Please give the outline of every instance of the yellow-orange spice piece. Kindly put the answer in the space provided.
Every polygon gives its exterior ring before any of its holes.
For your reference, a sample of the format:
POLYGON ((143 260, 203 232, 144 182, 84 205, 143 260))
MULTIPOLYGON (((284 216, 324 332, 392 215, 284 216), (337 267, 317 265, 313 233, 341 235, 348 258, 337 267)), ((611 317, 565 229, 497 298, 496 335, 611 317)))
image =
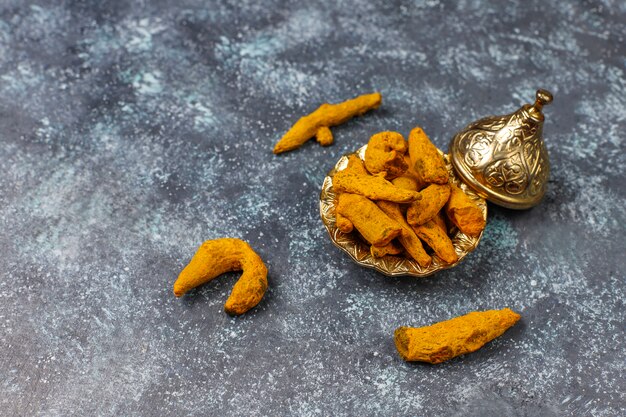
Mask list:
POLYGON ((423 225, 412 227, 417 236, 429 246, 441 260, 448 264, 453 264, 458 260, 458 256, 450 239, 447 234, 446 230, 441 228, 438 223, 431 219, 423 225))
POLYGON ((471 236, 478 236, 485 227, 486 223, 481 209, 456 185, 452 185, 451 190, 450 197, 445 207, 446 213, 449 219, 458 227, 461 232, 471 236))
POLYGON ((409 168, 404 158, 408 148, 407 143, 399 132, 385 131, 373 135, 368 142, 364 157, 364 162, 365 166, 370 173, 374 175, 381 175, 388 179, 392 179, 401 175, 409 168))
MULTIPOLYGON (((352 232, 354 227, 351 221, 349 220, 335 209, 336 226, 342 233, 346 233, 347 234, 352 232)), ((336 205, 338 204, 338 200, 336 200, 336 205)))
POLYGON ((373 200, 384 200, 402 203, 406 203, 414 201, 420 198, 420 194, 416 191, 406 190, 395 186, 381 176, 363 175, 355 174, 344 170, 336 172, 333 178, 333 189, 339 193, 347 193, 358 194, 373 200))
POLYGON ((380 246, 384 246, 400 234, 402 228, 397 222, 391 219, 370 200, 360 195, 348 193, 341 193, 338 199, 337 212, 349 220, 366 241, 373 245, 380 246))
POLYGON ((371 245, 370 250, 371 255, 378 258, 383 257, 387 255, 397 255, 403 252, 402 246, 397 245, 393 240, 387 244, 383 246, 379 246, 371 245))
POLYGON ((191 289, 208 282, 224 273, 232 271, 244 271, 235 284, 224 306, 225 311, 232 315, 240 315, 251 309, 259 303, 268 287, 267 274, 267 269, 260 256, 253 251, 249 244, 242 240, 234 238, 223 238, 212 240, 207 240, 201 245, 188 264, 179 275, 174 284, 174 294, 179 298, 191 289))
POLYGON ((431 256, 427 254, 420 240, 411 227, 406 221, 399 204, 386 201, 378 201, 377 206, 388 216, 402 226, 402 231, 398 238, 398 240, 412 258, 422 267, 427 267, 431 264, 432 260, 431 256))
POLYGON ((431 183, 444 184, 448 183, 449 175, 443 158, 439 153, 437 149, 425 133, 419 126, 410 131, 409 140, 409 154, 412 164, 413 172, 421 183, 431 183))
POLYGON ((407 176, 412 178, 415 180, 416 184, 416 190, 418 191, 426 187, 428 184, 422 182, 413 168, 413 163, 412 163, 408 152, 406 153, 404 157, 408 167, 407 171, 405 172, 403 176, 407 177, 407 176))
POLYGON ((382 101, 382 97, 380 93, 373 93, 359 96, 355 98, 340 103, 334 104, 325 103, 313 112, 300 118, 276 144, 273 151, 276 155, 285 152, 290 151, 299 147, 307 141, 315 136, 320 144, 325 145, 332 143, 332 134, 328 128, 345 122, 354 117, 362 114, 370 110, 378 108, 382 101))
POLYGON ((406 327, 401 327, 395 330, 394 339, 396 347, 401 357, 407 361, 418 361, 436 364, 446 361, 460 355, 476 351, 490 341, 501 335, 522 317, 508 308, 500 310, 491 310, 480 312, 474 312, 429 326, 416 328, 406 327))
POLYGON ((446 203, 450 195, 450 186, 447 184, 443 185, 437 184, 432 184, 420 191, 422 198, 412 203, 407 210, 407 220, 410 225, 417 226, 423 224, 432 219, 441 209, 446 203))
POLYGON ((443 210, 440 210, 432 219, 439 228, 443 230, 447 233, 448 229, 443 210))

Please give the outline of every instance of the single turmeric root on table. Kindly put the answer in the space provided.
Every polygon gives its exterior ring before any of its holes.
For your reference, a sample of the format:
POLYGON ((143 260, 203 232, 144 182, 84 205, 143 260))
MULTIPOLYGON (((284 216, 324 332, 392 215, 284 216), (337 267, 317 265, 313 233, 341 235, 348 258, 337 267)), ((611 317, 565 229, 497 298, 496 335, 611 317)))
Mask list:
POLYGON ((268 286, 267 275, 267 269, 261 258, 255 253, 248 243, 236 238, 222 238, 214 240, 205 241, 199 248, 189 263, 183 270, 174 284, 174 293, 176 297, 180 297, 190 290, 210 281, 224 273, 232 271, 244 271, 234 286, 224 306, 226 313, 233 315, 240 315, 254 307, 260 302, 268 286))
POLYGON ((370 200, 360 195, 347 193, 342 193, 339 197, 336 209, 338 213, 348 219, 368 243, 377 246, 384 246, 400 234, 402 229, 400 225, 395 221, 391 219, 370 200))
POLYGON ((480 312, 474 312, 429 326, 417 328, 401 327, 395 330, 394 339, 396 347, 401 357, 407 361, 418 361, 436 364, 446 361, 460 355, 476 351, 490 341, 501 335, 522 317, 508 308, 500 310, 491 310, 480 312))
POLYGON ((363 95, 341 103, 333 104, 324 103, 318 109, 306 116, 300 118, 280 140, 275 146, 273 150, 274 154, 278 154, 298 148, 308 140, 316 136, 318 142, 323 146, 327 146, 333 143, 333 137, 329 127, 335 126, 343 123, 370 110, 378 108, 382 101, 382 97, 380 93, 375 93, 371 94, 363 95))

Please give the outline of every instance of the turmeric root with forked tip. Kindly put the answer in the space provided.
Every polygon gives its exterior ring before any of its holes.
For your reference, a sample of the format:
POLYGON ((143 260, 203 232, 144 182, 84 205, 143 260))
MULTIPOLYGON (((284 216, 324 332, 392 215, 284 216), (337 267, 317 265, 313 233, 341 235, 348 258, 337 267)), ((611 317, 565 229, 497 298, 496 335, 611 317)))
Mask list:
POLYGON ((408 203, 416 200, 420 198, 420 194, 415 191, 406 190, 395 186, 390 182, 380 176, 364 175, 360 175, 344 170, 336 173, 333 178, 333 187, 336 192, 341 193, 351 193, 361 195, 373 200, 384 200, 402 203, 408 203))
POLYGON ((377 246, 385 246, 402 232, 401 226, 395 221, 391 219, 370 200, 360 195, 347 193, 341 193, 338 199, 338 203, 336 208, 337 212, 349 220, 368 243, 377 246))
POLYGON ((423 183, 431 183, 444 184, 448 183, 449 175, 444 161, 434 144, 430 141, 428 137, 419 126, 410 131, 409 140, 409 153, 412 164, 412 172, 416 175, 418 180, 423 183))
POLYGON ((233 315, 240 315, 254 307, 260 302, 268 286, 267 275, 267 269, 262 260, 245 241, 234 238, 223 238, 205 241, 200 247, 189 263, 183 270, 174 284, 174 293, 178 298, 191 289, 208 282, 226 272, 242 270, 243 274, 235 284, 224 306, 226 313, 233 315))
POLYGON ((332 134, 329 127, 338 125, 345 122, 354 117, 362 114, 370 110, 378 108, 382 101, 381 93, 374 93, 372 94, 362 95, 350 100, 336 104, 322 104, 318 109, 306 116, 300 118, 280 140, 275 146, 273 152, 278 154, 298 148, 308 140, 316 136, 318 142, 324 146, 330 145, 333 141, 332 134))
POLYGON ((388 179, 392 179, 401 175, 409 168, 404 158, 408 148, 407 143, 399 132, 385 131, 373 135, 369 140, 364 159, 365 166, 370 173, 374 175, 380 174, 388 179))
POLYGON ((520 319, 520 315, 507 308, 500 310, 491 310, 480 312, 474 312, 429 326, 417 328, 400 327, 394 331, 394 342, 401 357, 407 361, 418 361, 438 364, 463 354, 474 352, 490 341, 501 335, 520 319))

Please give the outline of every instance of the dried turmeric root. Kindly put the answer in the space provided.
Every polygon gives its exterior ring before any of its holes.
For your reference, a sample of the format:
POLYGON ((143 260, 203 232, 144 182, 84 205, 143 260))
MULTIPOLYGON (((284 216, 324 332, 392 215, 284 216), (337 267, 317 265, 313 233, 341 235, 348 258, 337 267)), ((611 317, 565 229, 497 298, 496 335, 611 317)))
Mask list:
POLYGON ((416 127, 410 132, 409 139, 409 155, 411 160, 413 171, 421 183, 429 183, 444 184, 448 183, 449 175, 444 160, 428 137, 420 127, 416 127))
POLYGON ((451 185, 451 192, 449 200, 446 205, 446 213, 449 219, 458 227, 461 232, 471 236, 476 236, 480 234, 485 227, 486 222, 480 209, 460 188, 455 185, 451 185))
POLYGON ((408 148, 406 142, 401 134, 396 132, 386 131, 372 135, 369 141, 364 157, 365 166, 370 173, 375 175, 379 174, 388 179, 392 179, 401 175, 409 168, 404 158, 408 148))
POLYGON ((418 361, 436 364, 443 362, 463 354, 474 352, 490 341, 501 335, 520 319, 520 315, 507 308, 500 310, 490 310, 482 312, 474 312, 429 326, 417 328, 401 327, 395 330, 394 339, 396 347, 401 357, 407 361, 418 361))
POLYGON ((409 155, 409 153, 407 153, 404 157, 406 164, 407 162, 408 168, 406 172, 405 172, 403 176, 409 177, 413 178, 416 182, 416 190, 420 190, 426 187, 428 184, 421 181, 420 177, 415 171, 413 167, 413 164, 409 155))
POLYGON ((335 209, 336 224, 337 228, 342 232, 347 234, 352 232, 354 227, 351 221, 349 220, 336 210, 335 209))
POLYGON ((420 192, 422 197, 420 200, 413 202, 407 211, 407 220, 409 224, 415 226, 423 224, 432 219, 441 209, 446 203, 450 195, 450 186, 447 184, 443 185, 437 184, 431 184, 420 192))
POLYGON ((448 230, 448 229, 446 221, 442 210, 436 215, 432 218, 433 222, 441 229, 444 230, 447 234, 448 230))
POLYGON ((413 177, 408 175, 404 175, 391 180, 392 184, 400 188, 407 190, 414 191, 418 191, 419 186, 417 180, 413 177))
POLYGON ((200 247, 189 263, 183 270, 174 284, 174 293, 178 298, 191 289, 208 282, 226 272, 242 270, 243 273, 232 289, 231 293, 224 306, 226 313, 233 315, 241 315, 258 304, 262 298, 268 286, 267 275, 267 269, 262 260, 245 241, 234 238, 222 238, 214 240, 205 241, 200 247))
POLYGON ((374 93, 372 94, 362 95, 350 100, 336 104, 322 104, 318 109, 306 116, 300 118, 280 140, 275 146, 273 152, 277 154, 298 148, 308 140, 316 136, 318 142, 324 146, 329 145, 333 142, 332 134, 329 127, 338 125, 345 122, 354 117, 362 114, 368 111, 379 107, 382 100, 380 93, 374 93))
POLYGON ((370 200, 360 195, 347 193, 341 193, 338 200, 337 212, 349 220, 368 243, 377 246, 384 246, 400 234, 402 229, 398 223, 391 219, 370 200))
POLYGON ((415 191, 405 190, 395 186, 390 182, 380 176, 364 175, 359 175, 343 170, 337 172, 333 178, 333 189, 339 193, 349 193, 358 194, 374 200, 384 200, 402 203, 408 203, 421 198, 420 194, 415 191))
POLYGON ((402 226, 402 231, 398 239, 400 243, 411 257, 422 267, 427 267, 432 263, 432 258, 426 253, 420 240, 410 226, 406 221, 399 204, 386 201, 378 201, 376 204, 385 214, 402 226))
POLYGON ((458 256, 450 239, 447 234, 447 231, 439 226, 437 222, 432 219, 422 225, 413 227, 414 233, 431 248, 440 259, 449 264, 453 264, 458 260, 458 256))
POLYGON ((402 253, 403 249, 393 241, 392 241, 387 244, 383 246, 379 246, 371 245, 370 250, 371 255, 378 258, 383 257, 387 255, 397 255, 402 253))
MULTIPOLYGON (((369 175, 367 171, 364 166, 363 161, 357 156, 353 154, 348 156, 348 163, 346 167, 343 171, 360 175, 369 175)), ((338 229, 342 232, 347 234, 353 232, 353 225, 351 222, 335 209, 336 225, 338 229)), ((338 201, 338 194, 335 200, 335 207, 337 207, 338 201)))
POLYGON ((362 160, 355 154, 348 155, 348 163, 346 167, 342 172, 351 173, 357 175, 370 175, 366 169, 362 160))

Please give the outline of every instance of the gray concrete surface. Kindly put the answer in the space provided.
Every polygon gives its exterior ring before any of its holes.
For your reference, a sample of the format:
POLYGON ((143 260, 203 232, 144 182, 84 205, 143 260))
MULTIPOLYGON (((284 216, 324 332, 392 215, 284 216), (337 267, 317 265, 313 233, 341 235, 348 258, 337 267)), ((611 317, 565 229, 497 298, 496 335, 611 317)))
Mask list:
POLYGON ((366 416, 617 416, 626 414, 625 298, 626 146, 626 5, 623 1, 427 2, 393 1, 284 2, 280 1, 39 1, 5 0, 0 2, 0 414, 4 416, 366 416), (330 243, 317 213, 321 179, 341 155, 358 148, 377 130, 396 130, 406 134, 419 123, 442 149, 457 130, 478 117, 509 112, 531 99, 539 86, 553 91, 556 100, 547 110, 545 133, 553 169, 548 195, 539 207, 521 213, 490 206, 489 222, 479 248, 458 267, 428 279, 392 279, 358 267, 330 243), (172 282, 203 240, 225 236, 246 238, 268 263, 270 289, 257 309, 242 317, 230 318, 221 308, 238 274, 228 274, 178 300, 172 295, 172 282), (404 363, 395 352, 392 337, 395 327, 425 325, 471 311, 509 306, 523 315, 522 322, 482 350, 438 366, 404 363), (376 89, 384 94, 383 108, 335 129, 336 144, 325 149, 314 143, 278 158, 270 150, 295 119, 326 101, 335 102, 376 89))

